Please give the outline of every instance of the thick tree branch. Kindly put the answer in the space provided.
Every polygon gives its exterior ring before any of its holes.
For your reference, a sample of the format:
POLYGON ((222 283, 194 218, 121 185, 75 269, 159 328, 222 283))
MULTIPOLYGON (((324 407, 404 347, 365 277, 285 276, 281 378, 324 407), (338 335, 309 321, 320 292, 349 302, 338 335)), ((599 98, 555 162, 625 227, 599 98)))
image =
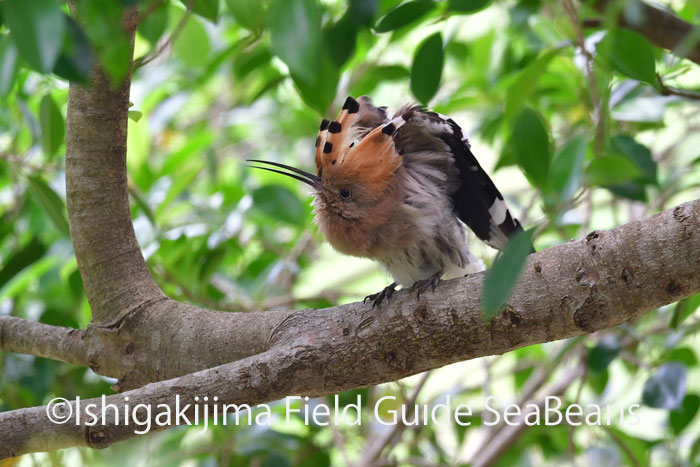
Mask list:
MULTIPOLYGON (((92 72, 91 85, 86 87, 74 83, 70 84, 66 125, 66 198, 71 235, 78 264, 93 314, 93 323, 104 326, 115 326, 129 314, 142 308, 146 304, 166 298, 154 281, 146 265, 134 233, 128 199, 126 171, 126 140, 131 72, 116 89, 97 63, 92 72)), ((137 16, 137 9, 126 10, 124 23, 132 48, 137 16)))
MULTIPOLYGON (((80 335, 90 365, 96 372, 119 379, 119 389, 130 389, 155 381, 171 378, 264 352, 270 348, 275 339, 280 339, 290 322, 300 320, 298 312, 252 313, 224 313, 207 310, 176 302, 165 297, 153 280, 140 252, 131 222, 126 179, 126 133, 129 96, 129 78, 115 91, 98 66, 94 71, 92 85, 88 88, 71 85, 69 97, 67 127, 67 159, 66 176, 69 219, 77 259, 93 314, 93 323, 80 335)), ((137 15, 133 10, 125 20, 126 30, 132 37, 137 15)), ((30 354, 38 351, 25 348, 30 354)))
MULTIPOLYGON (((639 1, 639 6, 641 10, 640 21, 634 22, 623 15, 619 17, 619 25, 636 31, 645 36, 650 42, 675 54, 700 64, 700 32, 697 26, 683 20, 672 13, 639 1)), ((597 0, 593 6, 601 13, 605 13, 608 8, 618 8, 612 0, 597 0)))
MULTIPOLYGON (((582 240, 564 244, 532 255, 512 298, 502 312, 490 322, 483 321, 479 302, 483 273, 441 284, 435 293, 424 294, 418 302, 411 292, 400 292, 392 305, 377 309, 358 303, 321 310, 302 310, 289 313, 270 335, 271 350, 228 364, 158 383, 107 398, 107 402, 123 407, 125 395, 131 408, 139 403, 168 404, 174 411, 175 397, 217 396, 222 403, 255 404, 279 399, 291 394, 323 395, 397 379, 466 359, 502 353, 519 347, 571 337, 611 327, 637 317, 645 312, 700 291, 700 199, 608 231, 595 231, 582 240)), ((0 413, 0 457, 77 445, 100 447, 135 436, 133 426, 122 426, 108 420, 105 426, 92 427, 54 424, 48 421, 42 407, 0 413)))
POLYGON ((30 354, 51 359, 83 366, 88 366, 87 347, 82 339, 82 332, 76 329, 47 325, 9 316, 0 317, 0 349, 10 352, 30 354))
MULTIPOLYGON (((171 378, 266 351, 271 330, 285 317, 285 313, 271 314, 224 313, 201 309, 168 299, 156 284, 144 260, 133 229, 128 196, 126 165, 126 137, 131 73, 116 89, 96 63, 89 87, 70 84, 66 128, 66 177, 68 214, 75 253, 93 315, 92 323, 81 335, 91 369, 99 373, 119 379, 119 387, 126 389, 141 386, 149 382, 171 378)), ((132 42, 137 21, 137 10, 130 10, 125 14, 124 27, 132 42)), ((23 351, 36 354, 36 350, 25 347, 23 351)), ((64 360, 59 353, 54 355, 60 360, 64 360)))
MULTIPOLYGON (((89 87, 70 84, 66 131, 66 176, 68 213, 75 253, 93 315, 92 324, 81 334, 91 369, 101 374, 119 378, 121 388, 138 387, 149 382, 175 377, 265 351, 270 331, 284 317, 283 313, 273 315, 220 313, 200 309, 168 299, 154 281, 144 260, 133 230, 128 196, 126 166, 126 138, 130 80, 131 74, 115 89, 97 63, 89 87)), ((137 20, 136 9, 125 13, 124 26, 132 42, 137 20)), ((36 350, 25 347, 23 351, 37 354, 36 350)), ((54 355, 64 361, 60 354, 54 355)))

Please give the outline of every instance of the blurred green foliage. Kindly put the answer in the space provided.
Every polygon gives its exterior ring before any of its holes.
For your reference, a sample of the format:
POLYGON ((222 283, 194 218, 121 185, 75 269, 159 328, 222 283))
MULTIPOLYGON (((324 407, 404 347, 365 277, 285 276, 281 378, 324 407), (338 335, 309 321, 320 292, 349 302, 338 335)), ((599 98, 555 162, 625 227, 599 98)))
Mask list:
MULTIPOLYGON (((244 158, 282 161, 309 169, 319 119, 333 116, 347 95, 370 94, 378 105, 398 106, 414 100, 453 117, 469 133, 473 149, 525 226, 537 229, 536 248, 541 249, 583 236, 592 229, 609 228, 698 197, 700 190, 700 116, 696 99, 662 95, 662 84, 694 92, 700 89, 698 66, 651 45, 642 35, 623 29, 582 28, 583 21, 600 17, 584 2, 572 10, 570 2, 461 0, 75 0, 70 7, 54 0, 1 0, 0 17, 0 313, 56 325, 85 328, 91 317, 70 241, 65 209, 64 130, 69 81, 86 83, 91 63, 97 59, 115 83, 129 71, 129 42, 119 26, 125 6, 139 8, 128 139, 128 171, 134 226, 146 260, 160 286, 172 298, 224 310, 323 307, 358 299, 385 286, 387 280, 370 262, 338 256, 315 233, 307 189, 293 180, 243 168, 244 158)), ((526 348, 433 371, 427 382, 416 378, 361 390, 365 407, 386 394, 407 402, 416 389, 420 403, 438 403, 448 394, 456 401, 481 407, 489 394, 511 402, 532 386, 542 393, 570 367, 583 363, 587 370, 562 394, 566 403, 640 405, 640 424, 604 427, 542 426, 524 429, 497 460, 497 465, 571 463, 574 456, 601 465, 697 465, 700 460, 700 374, 695 346, 700 294, 648 314, 634 322, 584 338, 526 348)), ((144 462, 155 465, 197 464, 250 465, 341 465, 358 461, 389 428, 372 423, 334 428, 284 421, 284 405, 278 402, 271 427, 237 426, 169 430, 99 451, 76 449, 24 457, 19 463, 115 465, 144 462)), ((0 411, 39 405, 56 396, 89 398, 110 392, 110 382, 89 370, 22 355, 1 355, 0 411)), ((402 430, 381 449, 381 459, 405 465, 469 462, 486 447, 498 431, 485 425, 487 413, 477 409, 469 426, 428 424, 402 430)), ((524 259, 525 242, 500 257, 489 298, 495 311, 524 259)), ((700 20, 698 2, 665 2, 687 21, 700 20)), ((474 241, 476 252, 490 264, 495 252, 474 241)), ((634 16, 639 4, 631 0, 615 10, 634 16)), ((353 392, 340 395, 344 405, 355 401, 353 392)))

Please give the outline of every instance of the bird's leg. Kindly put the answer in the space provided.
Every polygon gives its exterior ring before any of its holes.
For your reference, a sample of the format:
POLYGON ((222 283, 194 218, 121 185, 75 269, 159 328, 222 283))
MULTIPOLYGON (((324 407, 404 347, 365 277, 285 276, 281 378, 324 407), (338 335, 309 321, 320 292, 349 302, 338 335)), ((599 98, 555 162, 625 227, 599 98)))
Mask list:
POLYGON ((372 300, 373 304, 372 306, 373 308, 380 305, 385 298, 388 302, 395 292, 397 286, 397 282, 393 282, 381 291, 377 293, 369 295, 364 299, 363 303, 368 300, 372 300))
POLYGON ((438 284, 443 273, 440 271, 425 279, 421 280, 415 282, 411 288, 412 290, 417 288, 417 293, 418 299, 430 286, 434 292, 438 284))

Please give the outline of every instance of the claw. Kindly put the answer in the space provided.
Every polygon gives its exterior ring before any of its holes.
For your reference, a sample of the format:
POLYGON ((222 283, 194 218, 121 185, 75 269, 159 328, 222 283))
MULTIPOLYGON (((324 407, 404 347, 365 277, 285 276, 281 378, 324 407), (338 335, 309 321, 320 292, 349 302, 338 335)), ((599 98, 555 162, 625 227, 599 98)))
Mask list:
POLYGON ((434 293, 442 275, 442 272, 438 272, 425 279, 417 281, 413 284, 412 289, 417 288, 417 296, 418 298, 430 287, 434 293))
POLYGON ((394 294, 398 283, 394 282, 386 287, 381 291, 377 293, 369 295, 363 300, 363 304, 368 300, 372 300, 372 308, 378 306, 382 303, 385 298, 388 302, 394 294))

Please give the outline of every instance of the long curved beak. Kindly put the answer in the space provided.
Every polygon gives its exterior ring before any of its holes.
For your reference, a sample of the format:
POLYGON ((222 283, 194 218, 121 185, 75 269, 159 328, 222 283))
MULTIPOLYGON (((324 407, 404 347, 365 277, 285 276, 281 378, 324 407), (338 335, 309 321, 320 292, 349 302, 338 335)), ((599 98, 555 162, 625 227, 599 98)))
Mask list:
POLYGON ((290 172, 286 172, 268 167, 261 167, 254 165, 246 165, 249 167, 273 172, 291 177, 307 184, 318 190, 322 190, 323 186, 320 177, 294 167, 274 162, 258 160, 246 160, 246 162, 252 162, 260 164, 265 164, 284 169, 290 172))

